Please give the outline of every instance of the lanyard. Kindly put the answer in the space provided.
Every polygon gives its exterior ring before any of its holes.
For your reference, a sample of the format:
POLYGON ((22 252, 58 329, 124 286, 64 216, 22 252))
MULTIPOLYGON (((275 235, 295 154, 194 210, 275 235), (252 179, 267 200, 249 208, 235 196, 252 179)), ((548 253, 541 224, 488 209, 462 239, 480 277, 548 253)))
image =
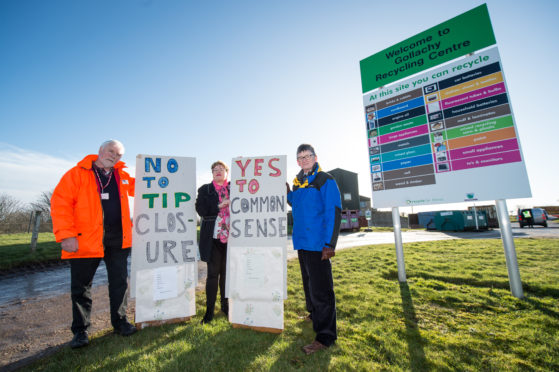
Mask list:
POLYGON ((108 180, 104 186, 102 184, 100 177, 98 173, 98 171, 96 167, 94 167, 94 172, 98 180, 99 184, 99 185, 101 188, 101 193, 103 193, 105 188, 108 186, 111 180, 113 172, 112 171, 110 172, 108 180))

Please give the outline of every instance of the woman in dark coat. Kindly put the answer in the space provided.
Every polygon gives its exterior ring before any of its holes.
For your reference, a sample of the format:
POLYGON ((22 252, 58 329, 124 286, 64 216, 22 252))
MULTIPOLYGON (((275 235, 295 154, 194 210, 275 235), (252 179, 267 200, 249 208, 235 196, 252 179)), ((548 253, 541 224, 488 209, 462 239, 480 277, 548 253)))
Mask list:
POLYGON ((221 303, 221 310, 228 316, 228 301, 225 296, 226 263, 230 216, 229 211, 230 200, 229 195, 230 188, 227 178, 229 169, 223 161, 217 161, 211 165, 213 181, 200 187, 197 192, 196 209, 201 218, 200 239, 199 247, 201 260, 207 263, 206 296, 206 312, 201 322, 203 324, 211 322, 213 319, 218 287, 219 283, 221 303))

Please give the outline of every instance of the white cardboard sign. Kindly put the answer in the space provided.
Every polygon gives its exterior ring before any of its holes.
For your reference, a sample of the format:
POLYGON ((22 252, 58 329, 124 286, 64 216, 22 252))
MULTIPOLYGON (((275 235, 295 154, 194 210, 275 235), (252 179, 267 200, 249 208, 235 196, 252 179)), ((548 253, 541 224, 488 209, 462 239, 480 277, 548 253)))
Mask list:
POLYGON ((195 290, 197 279, 197 269, 196 214, 194 205, 196 189, 196 179, 195 158, 149 155, 138 155, 136 165, 136 194, 134 206, 131 289, 132 297, 136 297, 136 322, 169 319, 191 316, 195 314, 195 290))
POLYGON ((233 158, 231 165, 231 226, 228 247, 226 292, 230 305, 229 320, 233 323, 257 327, 283 329, 283 301, 287 296, 287 263, 286 254, 287 232, 286 163, 286 156, 264 156, 233 158))

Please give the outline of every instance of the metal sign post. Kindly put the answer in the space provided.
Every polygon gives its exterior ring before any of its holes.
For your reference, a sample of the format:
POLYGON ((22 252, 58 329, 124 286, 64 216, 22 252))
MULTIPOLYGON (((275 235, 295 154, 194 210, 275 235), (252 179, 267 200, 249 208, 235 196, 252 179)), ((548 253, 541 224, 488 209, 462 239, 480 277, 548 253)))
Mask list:
POLYGON ((406 281, 406 277, 404 256, 401 232, 401 225, 398 207, 392 207, 392 215, 394 231, 395 242, 397 262, 398 272, 398 280, 403 283, 407 282, 406 281))
POLYGON ((520 298, 524 297, 519 271, 517 259, 510 221, 507 211, 506 201, 503 199, 498 199, 496 203, 498 217, 501 233, 508 272, 510 287, 513 296, 520 298))
POLYGON ((475 223, 476 231, 478 231, 479 230, 478 219, 475 203, 473 203, 473 208, 475 223))

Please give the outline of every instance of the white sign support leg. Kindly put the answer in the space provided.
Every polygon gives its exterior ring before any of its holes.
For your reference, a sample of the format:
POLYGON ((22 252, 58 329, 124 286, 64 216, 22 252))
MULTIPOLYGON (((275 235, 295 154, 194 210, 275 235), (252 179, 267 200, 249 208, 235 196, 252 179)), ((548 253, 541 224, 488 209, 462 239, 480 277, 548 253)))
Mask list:
POLYGON ((479 230, 478 219, 475 203, 473 203, 473 207, 474 215, 476 230, 477 231, 479 230))
POLYGON ((402 240, 401 231, 401 225, 398 207, 392 207, 392 215, 394 231, 395 242, 397 262, 398 272, 398 276, 399 282, 406 283, 406 277, 404 257, 402 240))
POLYGON ((510 221, 507 211, 506 201, 503 199, 498 199, 496 203, 498 217, 504 249, 511 291, 513 295, 518 298, 523 298, 524 296, 519 271, 517 259, 510 221))

